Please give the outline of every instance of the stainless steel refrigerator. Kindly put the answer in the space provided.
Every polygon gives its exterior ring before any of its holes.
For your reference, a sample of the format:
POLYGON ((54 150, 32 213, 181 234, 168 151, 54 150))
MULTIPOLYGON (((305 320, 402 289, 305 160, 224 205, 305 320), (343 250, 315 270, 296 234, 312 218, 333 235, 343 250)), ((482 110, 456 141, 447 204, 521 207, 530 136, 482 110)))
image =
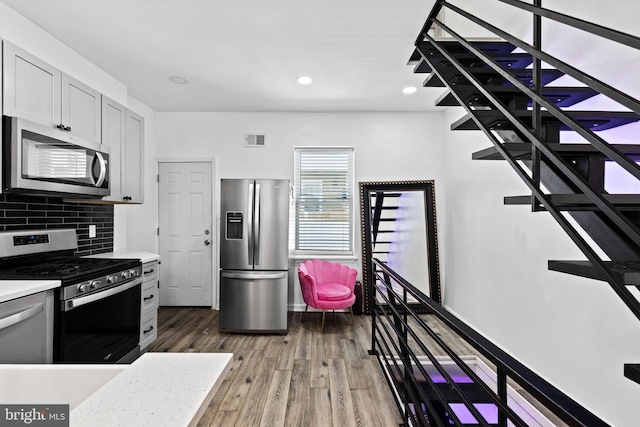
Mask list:
POLYGON ((230 179, 221 179, 221 190, 220 265, 221 269, 219 330, 229 332, 287 333, 288 283, 288 252, 289 198, 290 184, 288 180, 230 179))

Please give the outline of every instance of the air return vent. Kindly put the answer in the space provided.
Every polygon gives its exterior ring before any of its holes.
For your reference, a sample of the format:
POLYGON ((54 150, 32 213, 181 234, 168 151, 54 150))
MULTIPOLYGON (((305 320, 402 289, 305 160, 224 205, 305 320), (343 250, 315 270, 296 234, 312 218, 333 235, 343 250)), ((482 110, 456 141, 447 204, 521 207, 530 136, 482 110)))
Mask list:
POLYGON ((266 135, 264 134, 245 134, 245 147, 265 147, 266 145, 266 135))

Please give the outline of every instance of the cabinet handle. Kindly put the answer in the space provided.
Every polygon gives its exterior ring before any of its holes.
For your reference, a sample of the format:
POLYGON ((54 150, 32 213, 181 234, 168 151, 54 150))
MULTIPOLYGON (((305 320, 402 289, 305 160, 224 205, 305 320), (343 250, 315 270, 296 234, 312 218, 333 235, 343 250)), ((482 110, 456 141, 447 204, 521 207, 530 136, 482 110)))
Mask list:
POLYGON ((64 125, 63 124, 59 124, 55 127, 61 130, 66 130, 64 125))
POLYGON ((154 329, 152 325, 151 327, 148 327, 150 328, 142 332, 145 334, 149 333, 150 332, 154 329))
POLYGON ((144 301, 149 301, 147 300, 153 299, 154 295, 151 295, 151 296, 143 298, 144 301))
POLYGON ((154 271, 154 269, 149 270, 145 271, 144 272, 145 276, 147 274, 152 274, 154 271))

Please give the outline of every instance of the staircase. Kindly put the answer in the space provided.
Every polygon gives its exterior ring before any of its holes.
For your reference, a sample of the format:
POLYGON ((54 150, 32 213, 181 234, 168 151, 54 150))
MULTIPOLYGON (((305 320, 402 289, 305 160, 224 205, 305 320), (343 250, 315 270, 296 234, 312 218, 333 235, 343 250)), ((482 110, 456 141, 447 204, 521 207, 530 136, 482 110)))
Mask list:
MULTIPOLYGON (((491 143, 487 148, 473 154, 473 160, 505 160, 529 188, 530 194, 505 196, 504 203, 508 205, 530 205, 533 212, 543 211, 550 213, 586 257, 582 260, 549 260, 549 270, 605 281, 640 321, 640 303, 630 290, 640 286, 640 194, 608 194, 604 166, 613 161, 636 179, 640 179, 640 145, 629 145, 606 140, 601 132, 640 121, 640 103, 617 89, 542 51, 542 18, 638 49, 640 45, 639 38, 542 8, 540 0, 527 3, 516 0, 495 0, 531 13, 533 36, 531 45, 446 1, 437 1, 415 44, 415 49, 409 61, 416 73, 427 74, 424 87, 441 87, 445 90, 436 103, 440 106, 458 106, 466 109, 466 115, 450 126, 455 131, 478 130, 483 132, 491 143), (467 40, 437 17, 444 9, 449 14, 457 14, 495 34, 495 40, 467 40), (598 111, 577 109, 572 106, 595 97, 606 97, 623 107, 623 111, 598 111), (585 142, 567 144, 562 141, 572 132, 585 142), (570 76, 576 85, 553 85, 562 76, 570 76), (448 38, 435 38, 434 27, 443 30, 448 38)), ((640 365, 626 364, 624 371, 627 378, 640 383, 640 365)))

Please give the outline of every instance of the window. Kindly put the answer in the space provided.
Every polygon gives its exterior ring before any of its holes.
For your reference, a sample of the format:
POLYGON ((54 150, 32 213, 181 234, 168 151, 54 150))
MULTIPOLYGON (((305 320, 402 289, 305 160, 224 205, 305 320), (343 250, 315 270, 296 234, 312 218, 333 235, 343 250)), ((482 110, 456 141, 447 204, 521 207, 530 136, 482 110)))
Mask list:
POLYGON ((318 253, 351 254, 353 250, 353 156, 354 152, 353 148, 295 148, 294 180, 295 184, 295 249, 297 253, 318 253))

